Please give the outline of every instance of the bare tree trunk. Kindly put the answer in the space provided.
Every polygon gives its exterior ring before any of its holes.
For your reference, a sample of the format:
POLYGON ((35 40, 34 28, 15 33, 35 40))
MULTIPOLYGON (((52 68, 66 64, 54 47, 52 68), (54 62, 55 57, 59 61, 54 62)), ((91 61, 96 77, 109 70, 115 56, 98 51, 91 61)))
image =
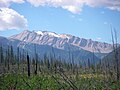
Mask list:
POLYGON ((30 76, 30 64, 29 55, 27 55, 27 61, 28 73, 29 78, 30 76))
POLYGON ((10 58, 10 54, 9 45, 8 47, 7 56, 7 60, 8 72, 10 69, 10 61, 9 56, 10 58))
POLYGON ((19 59, 20 59, 19 52, 19 46, 17 49, 17 61, 18 71, 19 69, 19 62, 20 64, 19 59))
POLYGON ((114 51, 115 63, 116 64, 115 67, 116 67, 116 73, 117 75, 116 76, 117 76, 117 80, 120 80, 120 71, 119 71, 119 59, 118 59, 118 51, 117 48, 118 48, 118 45, 117 45, 117 33, 116 30, 114 29, 114 33, 113 32, 111 27, 111 34, 112 34, 113 51, 114 51), (113 35, 114 34, 114 35, 113 35))
POLYGON ((38 63, 38 55, 36 51, 36 45, 35 48, 35 57, 36 61, 35 66, 35 75, 37 75, 37 71, 38 63))
POLYGON ((38 61, 36 57, 36 65, 35 69, 36 67, 35 71, 35 75, 37 75, 37 68, 38 64, 37 66, 38 61))

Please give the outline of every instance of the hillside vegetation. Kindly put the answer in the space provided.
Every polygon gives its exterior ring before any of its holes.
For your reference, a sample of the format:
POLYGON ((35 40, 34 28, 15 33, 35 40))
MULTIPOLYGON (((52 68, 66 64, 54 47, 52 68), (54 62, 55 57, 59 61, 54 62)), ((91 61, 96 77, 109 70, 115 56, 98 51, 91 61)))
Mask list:
POLYGON ((88 58, 87 63, 81 64, 82 63, 76 64, 74 63, 74 59, 71 59, 71 63, 65 62, 66 61, 56 59, 55 56, 51 56, 49 59, 46 54, 43 60, 39 59, 37 53, 35 53, 35 57, 34 58, 30 58, 28 54, 26 52, 22 53, 19 51, 19 47, 17 50, 17 54, 14 54, 12 46, 8 46, 8 50, 7 48, 5 55, 3 52, 3 49, 1 45, 0 50, 0 90, 120 90, 120 81, 117 77, 117 75, 116 66, 112 67, 108 64, 103 64, 101 60, 98 64, 94 63, 91 64, 91 62, 88 58))

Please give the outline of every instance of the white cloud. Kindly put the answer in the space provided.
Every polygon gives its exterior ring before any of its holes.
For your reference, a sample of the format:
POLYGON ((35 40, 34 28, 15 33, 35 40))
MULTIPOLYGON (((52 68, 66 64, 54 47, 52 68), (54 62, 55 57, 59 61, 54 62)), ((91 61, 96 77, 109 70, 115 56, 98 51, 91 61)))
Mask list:
POLYGON ((89 6, 96 7, 102 7, 107 8, 111 10, 116 10, 120 11, 120 0, 86 0, 86 4, 89 6))
POLYGON ((79 3, 84 1, 80 0, 27 0, 27 1, 36 7, 43 6, 47 6, 45 5, 52 7, 57 7, 55 8, 60 7, 69 11, 76 14, 77 12, 78 14, 81 10, 81 7, 83 3, 79 3))
POLYGON ((24 0, 0 0, 0 32, 1 30, 16 29, 25 29, 27 26, 27 20, 24 16, 19 14, 19 13, 12 9, 9 9, 10 5, 13 3, 20 3, 18 4, 23 3, 26 1, 24 0))
MULTIPOLYGON (((46 6, 58 8, 59 7, 67 10, 75 14, 77 14, 81 12, 83 7, 86 5, 92 7, 102 7, 107 8, 111 10, 116 10, 120 11, 120 0, 0 0, 0 30, 5 29, 14 29, 25 28, 27 25, 27 21, 24 16, 21 15, 14 10, 10 9, 9 8, 12 3, 21 3, 28 2, 32 5, 36 7, 42 6, 46 6)), ((81 18, 80 21, 82 20, 81 18)), ((106 24, 105 22, 104 24, 106 24)))
POLYGON ((61 8, 66 9, 71 12, 75 14, 81 11, 79 7, 73 6, 64 6, 61 8))
POLYGON ((45 5, 53 7, 60 7, 69 11, 76 14, 76 13, 80 13, 82 11, 82 7, 85 5, 87 5, 91 7, 102 7, 107 8, 112 10, 116 10, 120 11, 120 0, 27 0, 27 2, 28 2, 35 6, 36 7, 41 6, 45 6, 45 5))
POLYGON ((7 8, 1 8, 0 11, 0 30, 14 29, 25 29, 27 26, 27 19, 25 19, 23 15, 21 15, 15 11, 11 9, 7 8))
POLYGON ((0 8, 7 7, 9 7, 11 3, 24 3, 24 0, 0 0, 0 8))

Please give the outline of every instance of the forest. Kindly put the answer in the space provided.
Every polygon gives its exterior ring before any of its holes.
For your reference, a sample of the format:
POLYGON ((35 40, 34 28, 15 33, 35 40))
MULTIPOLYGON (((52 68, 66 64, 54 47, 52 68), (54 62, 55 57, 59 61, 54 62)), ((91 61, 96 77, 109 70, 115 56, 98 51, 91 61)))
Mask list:
MULTIPOLYGON (((114 50, 113 51, 114 55, 113 56, 114 59, 110 62, 109 60, 100 60, 100 62, 91 64, 91 62, 88 58, 87 63, 82 64, 74 63, 74 59, 71 59, 71 63, 66 62, 60 59, 56 59, 53 52, 54 55, 48 58, 47 55, 48 54, 44 55, 44 59, 40 59, 36 51, 37 48, 35 48, 35 57, 30 57, 30 56, 26 51, 22 50, 20 50, 19 46, 17 49, 17 53, 14 52, 14 47, 8 45, 8 49, 7 47, 4 51, 2 44, 0 47, 0 90, 120 90, 120 78, 119 59, 119 52, 117 48, 118 48, 116 44, 113 45, 114 50)), ((114 40, 113 38, 113 43, 115 43, 114 40)))
POLYGON ((0 90, 120 90, 120 0, 0 0, 0 90))

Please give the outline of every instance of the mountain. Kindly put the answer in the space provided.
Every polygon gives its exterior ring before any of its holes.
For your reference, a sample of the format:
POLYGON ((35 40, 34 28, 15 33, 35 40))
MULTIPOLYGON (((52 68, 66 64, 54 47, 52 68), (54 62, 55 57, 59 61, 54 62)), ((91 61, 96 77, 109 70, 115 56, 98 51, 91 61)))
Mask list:
POLYGON ((74 61, 74 63, 81 63, 83 64, 84 62, 88 62, 88 59, 92 61, 90 62, 93 63, 93 56, 96 63, 97 62, 99 61, 99 58, 97 57, 92 53, 88 51, 81 49, 82 50, 70 51, 64 50, 52 47, 53 46, 45 45, 41 45, 28 42, 18 40, 14 39, 7 38, 3 37, 0 37, 0 46, 2 46, 4 50, 4 53, 7 49, 8 51, 8 46, 11 47, 9 46, 13 46, 14 53, 16 54, 17 52, 17 47, 21 48, 20 49, 20 52, 28 53, 32 59, 35 55, 35 48, 36 46, 36 51, 40 59, 40 60, 45 58, 43 57, 47 55, 48 58, 54 58, 58 60, 65 61, 71 63, 72 63, 73 59, 74 61))
POLYGON ((63 60, 67 62, 72 62, 72 60, 77 63, 81 63, 88 62, 88 58, 93 64, 93 59, 95 63, 96 62, 97 62, 102 58, 106 56, 106 55, 112 51, 112 45, 107 43, 97 42, 99 41, 94 41, 90 39, 87 39, 81 38, 67 34, 56 34, 55 32, 41 31, 30 31, 26 30, 16 35, 14 35, 8 38, 0 37, 0 44, 4 47, 2 48, 7 49, 9 45, 14 47, 14 51, 16 54, 17 50, 17 47, 19 47, 21 51, 27 52, 31 57, 34 57, 35 53, 35 46, 37 54, 38 52, 39 58, 43 59, 46 54, 49 58, 52 57, 53 57, 59 60, 63 60))
MULTIPOLYGON (((115 61, 116 63, 115 56, 115 52, 113 50, 112 52, 105 56, 102 60, 102 61, 104 64, 108 64, 109 62, 109 66, 110 65, 113 66, 111 65, 116 65, 115 61)), ((120 66, 120 48, 119 46, 116 50, 118 54, 117 57, 118 55, 119 64, 120 66)))
POLYGON ((22 32, 22 33, 15 35, 11 36, 10 39, 14 39, 27 42, 33 43, 41 45, 48 45, 53 47, 56 48, 64 50, 65 50, 69 51, 67 50, 72 49, 72 51, 81 50, 81 49, 92 52, 97 53, 110 53, 113 49, 111 48, 113 48, 111 44, 105 43, 100 42, 91 40, 92 39, 87 39, 81 38, 67 34, 57 34, 53 32, 41 31, 36 31, 38 32, 32 31, 25 30, 25 31, 22 32))

